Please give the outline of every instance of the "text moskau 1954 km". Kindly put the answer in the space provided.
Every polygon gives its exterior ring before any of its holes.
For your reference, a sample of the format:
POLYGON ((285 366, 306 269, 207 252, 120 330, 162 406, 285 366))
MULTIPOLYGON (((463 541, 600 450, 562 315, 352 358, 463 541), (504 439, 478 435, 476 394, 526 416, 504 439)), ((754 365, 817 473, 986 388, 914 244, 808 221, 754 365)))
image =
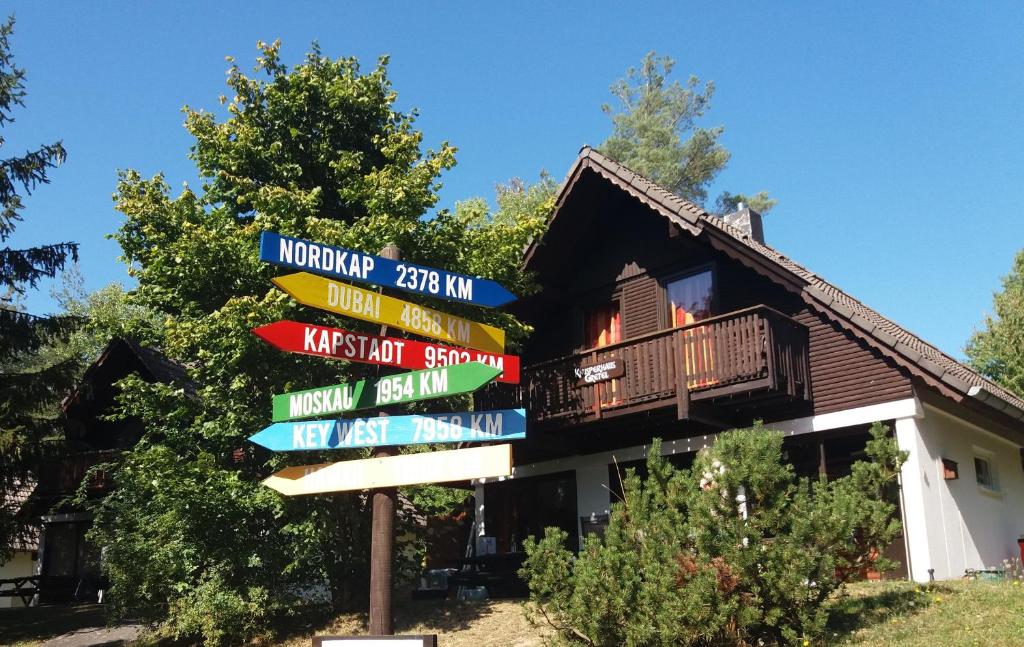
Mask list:
POLYGON ((360 380, 351 384, 341 384, 276 395, 272 398, 272 420, 276 422, 325 415, 332 415, 372 407, 399 404, 472 392, 493 380, 499 373, 498 369, 476 362, 415 371, 369 380, 360 380))

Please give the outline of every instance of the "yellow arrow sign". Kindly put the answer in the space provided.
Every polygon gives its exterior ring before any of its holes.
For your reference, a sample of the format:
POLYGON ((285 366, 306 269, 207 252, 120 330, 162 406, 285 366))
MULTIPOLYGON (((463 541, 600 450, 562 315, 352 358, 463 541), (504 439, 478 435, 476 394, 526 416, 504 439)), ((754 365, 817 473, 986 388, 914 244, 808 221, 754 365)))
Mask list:
POLYGON ((452 482, 480 478, 491 478, 512 475, 512 453, 510 444, 497 445, 357 460, 285 468, 264 480, 263 484, 287 496, 306 495, 420 484, 452 482))
POLYGON ((304 272, 300 272, 271 279, 276 285, 302 304, 370 322, 383 324, 416 334, 487 352, 502 353, 504 349, 504 330, 458 317, 371 291, 304 272))

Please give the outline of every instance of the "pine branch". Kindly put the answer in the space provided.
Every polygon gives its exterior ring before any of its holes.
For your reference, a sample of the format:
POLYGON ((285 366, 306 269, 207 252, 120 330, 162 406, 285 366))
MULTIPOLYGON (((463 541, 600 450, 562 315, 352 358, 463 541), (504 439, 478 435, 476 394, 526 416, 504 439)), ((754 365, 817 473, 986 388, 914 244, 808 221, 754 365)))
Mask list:
POLYGON ((64 337, 84 322, 82 317, 65 315, 49 317, 42 317, 0 306, 0 366, 4 366, 22 354, 34 352, 48 339, 64 337))
POLYGON ((0 287, 13 289, 21 294, 25 293, 26 283, 28 288, 35 288, 41 279, 53 277, 64 268, 69 258, 73 263, 78 261, 78 243, 65 242, 26 249, 16 250, 8 248, 0 249, 0 287))

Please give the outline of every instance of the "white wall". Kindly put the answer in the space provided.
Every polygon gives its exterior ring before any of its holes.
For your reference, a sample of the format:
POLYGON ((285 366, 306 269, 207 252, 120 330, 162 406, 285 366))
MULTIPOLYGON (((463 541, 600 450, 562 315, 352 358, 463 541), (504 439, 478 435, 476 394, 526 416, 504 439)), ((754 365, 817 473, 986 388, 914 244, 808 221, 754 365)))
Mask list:
MULTIPOLYGON (((16 551, 12 559, 0 565, 0 579, 4 579, 28 576, 34 575, 36 563, 32 558, 32 551, 24 551, 20 550, 16 551)), ((16 597, 0 597, 0 608, 21 607, 24 605, 21 599, 16 597)), ((6 585, 5 590, 11 587, 6 585)))
MULTIPOLYGON (((587 455, 575 455, 543 462, 514 466, 512 476, 473 480, 476 486, 476 512, 475 531, 478 536, 486 534, 483 525, 485 504, 483 484, 531 477, 571 470, 575 472, 577 493, 577 515, 581 517, 608 514, 610 507, 610 496, 608 488, 609 465, 616 461, 623 463, 646 458, 651 445, 645 444, 587 455)), ((890 402, 797 419, 767 423, 766 428, 781 431, 788 437, 919 415, 922 407, 914 397, 890 402)), ((662 442, 661 453, 665 456, 695 452, 714 443, 717 433, 662 442)), ((582 529, 578 528, 582 545, 582 529)))
POLYGON ((902 449, 911 453, 901 475, 904 513, 912 579, 926 582, 929 578, 928 569, 934 569, 935 579, 961 578, 965 570, 1000 567, 1004 559, 1018 555, 1017 537, 1024 532, 1024 470, 1021 465, 1020 446, 930 406, 926 406, 922 417, 896 420, 897 438, 902 449), (998 482, 998 492, 993 492, 977 484, 974 461, 975 456, 987 457, 994 468, 998 482), (942 458, 954 460, 958 465, 959 479, 944 480, 942 458))

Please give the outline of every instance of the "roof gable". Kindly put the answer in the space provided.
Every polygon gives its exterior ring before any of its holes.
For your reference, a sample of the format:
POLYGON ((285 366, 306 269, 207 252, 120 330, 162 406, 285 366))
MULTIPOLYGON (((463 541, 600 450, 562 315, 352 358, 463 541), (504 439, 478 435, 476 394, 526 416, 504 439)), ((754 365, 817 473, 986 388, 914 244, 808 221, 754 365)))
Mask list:
MULTIPOLYGON (((548 230, 555 224, 582 177, 589 173, 595 174, 649 207, 685 232, 707 240, 714 247, 798 293, 809 306, 824 313, 839 324, 903 366, 934 388, 956 394, 959 398, 970 397, 1018 420, 1024 420, 1024 399, 998 385, 882 315, 773 248, 751 238, 700 207, 677 196, 589 147, 583 147, 557 193, 555 208, 548 222, 548 230)), ((544 241, 543 236, 531 242, 524 253, 524 266, 529 269, 544 241)))

